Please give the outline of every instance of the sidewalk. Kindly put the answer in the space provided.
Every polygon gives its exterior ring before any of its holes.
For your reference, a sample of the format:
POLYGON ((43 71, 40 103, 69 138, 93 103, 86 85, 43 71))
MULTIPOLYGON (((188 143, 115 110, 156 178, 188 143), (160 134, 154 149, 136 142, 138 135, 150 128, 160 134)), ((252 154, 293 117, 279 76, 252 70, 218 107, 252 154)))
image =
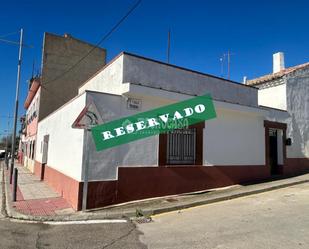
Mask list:
MULTIPOLYGON (((57 193, 50 188, 45 182, 41 181, 38 177, 34 175, 26 168, 15 162, 15 166, 18 170, 18 179, 17 198, 16 202, 12 202, 11 205, 12 208, 19 213, 26 215, 37 216, 55 216, 61 214, 71 214, 75 212, 70 205, 57 193)), ((7 184, 10 190, 8 194, 7 199, 11 200, 12 192, 12 185, 7 184)), ((9 172, 5 170, 8 180, 9 172)))
POLYGON ((0 218, 3 217, 4 208, 3 206, 3 202, 2 204, 3 200, 3 179, 2 175, 3 177, 3 172, 2 161, 0 161, 0 218))
POLYGON ((155 198, 130 202, 87 211, 87 212, 75 212, 66 201, 51 189, 45 182, 41 182, 37 177, 33 175, 25 168, 16 163, 19 170, 18 190, 16 202, 11 202, 11 186, 8 182, 8 171, 4 170, 6 177, 5 189, 6 197, 6 209, 9 217, 17 219, 44 221, 65 221, 99 219, 126 218, 135 218, 141 216, 147 217, 148 216, 166 212, 185 209, 191 207, 217 202, 260 193, 274 190, 299 184, 309 183, 309 173, 299 176, 265 182, 257 184, 245 185, 236 185, 224 188, 203 191, 172 196, 155 198))

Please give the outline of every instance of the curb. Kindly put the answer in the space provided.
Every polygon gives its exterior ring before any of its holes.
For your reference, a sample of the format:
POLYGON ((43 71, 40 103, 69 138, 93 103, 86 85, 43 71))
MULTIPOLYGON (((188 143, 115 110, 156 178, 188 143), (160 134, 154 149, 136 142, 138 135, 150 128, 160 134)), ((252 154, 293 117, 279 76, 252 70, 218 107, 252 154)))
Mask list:
POLYGON ((4 217, 13 220, 23 221, 38 222, 48 222, 53 221, 57 222, 64 221, 84 221, 91 220, 108 219, 112 219, 119 218, 128 219, 128 214, 131 216, 135 215, 135 213, 124 213, 126 214, 117 213, 113 215, 107 215, 106 213, 102 214, 96 214, 89 212, 81 213, 77 213, 70 215, 45 216, 39 216, 27 215, 17 212, 12 206, 12 201, 9 189, 9 185, 8 178, 5 174, 5 170, 2 171, 4 181, 3 182, 2 187, 4 187, 3 192, 3 197, 5 200, 4 206, 2 207, 4 211, 4 217))
POLYGON ((2 184, 3 190, 2 188, 3 194, 3 198, 5 199, 4 204, 5 204, 2 208, 4 212, 4 218, 12 219, 22 221, 34 221, 38 222, 59 221, 84 221, 92 219, 106 219, 106 218, 110 219, 119 218, 119 216, 108 217, 105 215, 99 214, 94 216, 94 215, 90 213, 86 215, 85 213, 69 215, 46 216, 37 216, 27 215, 17 212, 12 206, 12 201, 9 189, 9 185, 8 178, 5 174, 5 171, 3 167, 2 176, 4 180, 2 184))
POLYGON ((219 197, 207 200, 205 200, 194 202, 187 204, 182 204, 172 207, 153 209, 155 210, 146 210, 142 213, 149 216, 156 215, 169 212, 181 210, 189 208, 194 207, 210 204, 224 201, 236 199, 242 197, 249 196, 257 194, 271 191, 279 189, 284 188, 309 182, 309 180, 304 180, 296 182, 290 183, 289 183, 262 189, 255 190, 241 193, 219 197))
POLYGON ((0 176, 2 180, 1 185, 2 198, 1 201, 1 208, 0 212, 1 212, 0 216, 3 216, 5 219, 7 216, 7 212, 5 207, 6 207, 5 187, 5 183, 4 170, 4 165, 2 162, 0 165, 1 176, 0 176))
MULTIPOLYGON (((7 218, 20 221, 41 222, 47 222, 54 221, 52 222, 69 221, 85 221, 89 220, 110 219, 119 219, 136 220, 136 210, 126 211, 111 211, 107 210, 102 213, 95 213, 91 211, 81 212, 70 215, 44 216, 35 216, 22 214, 14 210, 12 206, 11 196, 9 195, 8 180, 3 167, 2 175, 3 174, 4 181, 2 184, 5 201, 5 206, 3 207, 5 216, 7 218)), ((222 196, 215 196, 204 200, 200 200, 189 202, 191 203, 177 204, 175 202, 174 206, 169 207, 155 208, 147 208, 142 210, 144 217, 185 209, 198 206, 210 204, 238 198, 275 190, 309 182, 309 179, 305 180, 300 180, 292 182, 284 183, 273 186, 265 187, 261 187, 258 189, 249 190, 243 189, 243 192, 231 194, 231 192, 221 193, 222 196)))

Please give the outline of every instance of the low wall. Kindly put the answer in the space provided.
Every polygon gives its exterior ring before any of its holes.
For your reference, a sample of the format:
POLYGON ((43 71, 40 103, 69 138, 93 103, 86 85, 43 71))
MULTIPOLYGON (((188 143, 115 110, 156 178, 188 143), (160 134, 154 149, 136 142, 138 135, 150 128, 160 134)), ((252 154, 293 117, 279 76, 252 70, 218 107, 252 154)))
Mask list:
MULTIPOLYGON (((82 183, 75 180, 65 175, 49 166, 45 165, 44 180, 47 184, 51 187, 65 199, 70 203, 75 210, 80 210, 81 208, 81 197, 82 183)), ((34 172, 36 176, 41 177, 41 173, 42 167, 41 163, 35 161, 34 172)))
POLYGON ((90 182, 88 190, 88 208, 93 208, 118 203, 147 198, 178 194, 195 191, 221 187, 265 179, 270 177, 270 171, 268 167, 262 165, 260 166, 183 166, 161 167, 120 167, 118 170, 118 181, 104 181, 90 182))
POLYGON ((284 174, 287 175, 295 175, 308 172, 309 170, 309 158, 286 158, 285 165, 283 171, 284 174))
MULTIPOLYGON (((264 165, 254 166, 178 166, 140 167, 119 167, 118 172, 118 180, 104 181, 95 181, 89 182, 88 189, 87 209, 96 208, 119 203, 136 200, 155 197, 178 194, 215 188, 238 184, 245 184, 270 178, 270 168, 264 165)), ((48 166, 45 166, 45 174, 44 181, 70 203, 75 210, 81 210, 83 183, 75 180, 48 166)), ((295 159, 290 158, 286 160, 286 165, 282 166, 284 175, 294 175, 308 172, 309 168, 309 158, 295 159)), ((41 175, 41 163, 35 162, 35 174, 40 177, 41 175)))

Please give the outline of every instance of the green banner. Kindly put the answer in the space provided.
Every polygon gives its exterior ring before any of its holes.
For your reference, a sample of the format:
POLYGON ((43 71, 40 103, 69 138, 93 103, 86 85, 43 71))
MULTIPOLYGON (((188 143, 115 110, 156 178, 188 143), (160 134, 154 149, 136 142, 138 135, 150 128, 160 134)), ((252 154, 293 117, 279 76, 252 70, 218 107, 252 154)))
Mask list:
POLYGON ((199 96, 173 104, 158 108, 152 110, 116 120, 108 122, 108 123, 96 126, 91 129, 92 134, 97 150, 98 151, 116 146, 140 139, 177 129, 186 128, 190 125, 202 122, 217 117, 211 96, 208 93, 207 95, 199 96))

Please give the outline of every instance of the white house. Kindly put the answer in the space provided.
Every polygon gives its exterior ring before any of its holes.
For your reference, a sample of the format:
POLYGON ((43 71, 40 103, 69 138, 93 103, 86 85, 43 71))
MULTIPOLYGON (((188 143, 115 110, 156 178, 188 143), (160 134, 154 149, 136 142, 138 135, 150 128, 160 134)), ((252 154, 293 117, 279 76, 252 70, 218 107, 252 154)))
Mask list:
MULTIPOLYGON (((293 67, 285 68, 284 57, 284 53, 280 52, 273 55, 273 73, 248 81, 247 84, 259 88, 258 95, 258 105, 281 109, 288 112, 288 118, 283 122, 287 123, 287 136, 290 140, 291 145, 287 147, 287 159, 285 163, 285 173, 297 173, 309 169, 309 63, 298 65, 293 67)), ((271 120, 273 116, 269 115, 269 119, 271 120)))
POLYGON ((39 122, 38 126, 35 171, 39 173, 44 170, 44 180, 60 193, 78 210, 81 208, 85 160, 85 154, 90 156, 87 208, 93 208, 138 199, 182 193, 265 179, 274 174, 283 173, 287 158, 286 147, 286 135, 288 112, 267 107, 260 107, 258 103, 258 88, 237 83, 213 76, 127 53, 121 53, 83 84, 79 89, 79 95, 39 122), (91 102, 95 104, 104 122, 124 117, 210 92, 214 101, 217 117, 190 127, 177 133, 162 134, 97 152, 91 136, 87 141, 84 130, 73 129, 71 125, 86 105, 91 102), (276 133, 276 140, 273 139, 272 133, 276 133))

